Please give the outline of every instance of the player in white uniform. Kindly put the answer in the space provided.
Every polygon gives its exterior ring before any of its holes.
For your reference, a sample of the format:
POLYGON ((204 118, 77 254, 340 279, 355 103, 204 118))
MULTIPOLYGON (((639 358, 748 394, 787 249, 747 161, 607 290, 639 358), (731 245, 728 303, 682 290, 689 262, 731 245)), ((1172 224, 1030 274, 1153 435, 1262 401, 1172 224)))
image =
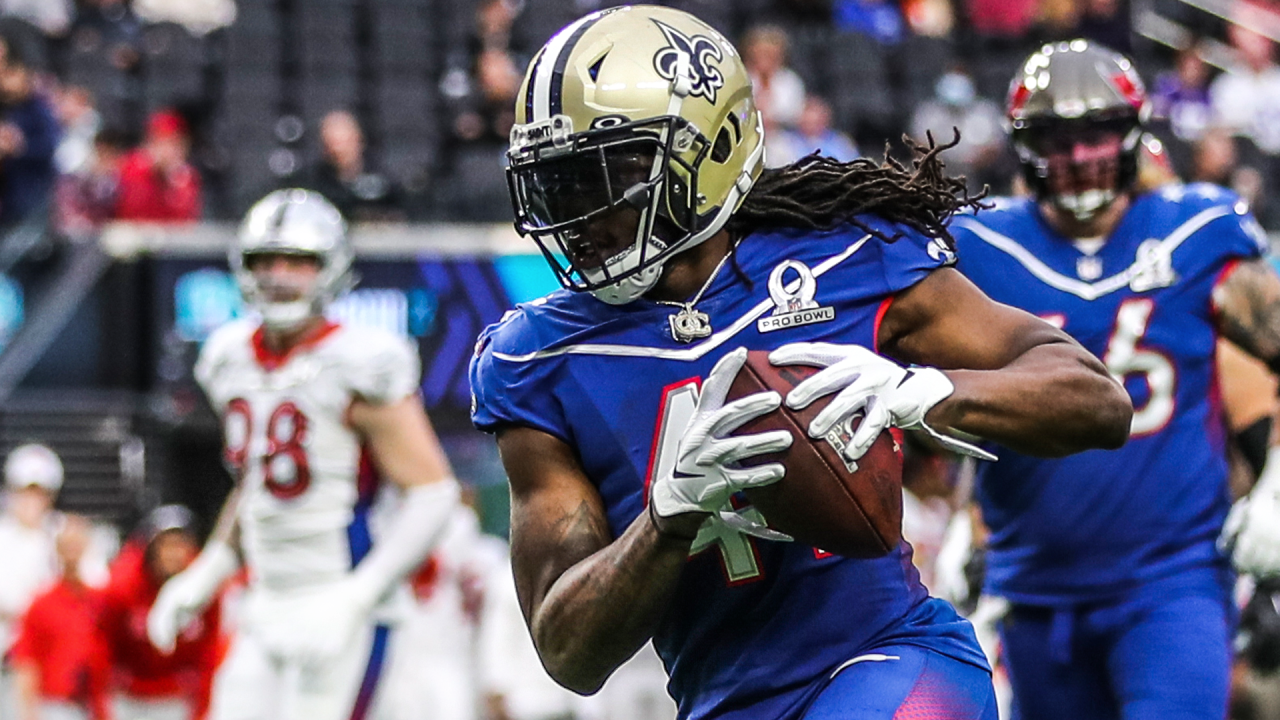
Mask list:
POLYGON ((332 720, 368 717, 388 640, 388 629, 375 623, 403 578, 427 556, 456 504, 459 490, 417 395, 420 362, 406 340, 381 331, 335 325, 323 316, 324 307, 352 284, 352 252, 340 214, 319 195, 298 189, 269 194, 249 212, 229 259, 246 300, 261 316, 261 322, 236 321, 215 331, 206 342, 196 368, 196 377, 224 421, 225 460, 238 480, 213 535, 194 564, 165 584, 148 618, 148 633, 155 646, 165 650, 238 566, 237 544, 251 575, 241 629, 214 686, 212 720, 332 720), (399 507, 371 535, 369 515, 379 495, 378 475, 399 486, 399 507))

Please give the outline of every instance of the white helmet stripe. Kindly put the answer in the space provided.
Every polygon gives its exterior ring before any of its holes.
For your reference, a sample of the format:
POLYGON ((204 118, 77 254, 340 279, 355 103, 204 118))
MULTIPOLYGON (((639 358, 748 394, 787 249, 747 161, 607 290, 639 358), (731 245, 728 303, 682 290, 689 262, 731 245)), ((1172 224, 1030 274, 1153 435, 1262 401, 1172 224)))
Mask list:
POLYGON ((527 122, 534 122, 548 119, 551 115, 551 99, 553 80, 560 80, 569 55, 581 34, 579 29, 594 23, 602 15, 611 10, 604 10, 586 16, 567 26, 551 39, 540 56, 530 81, 533 95, 533 113, 527 122), (557 67, 561 73, 553 72, 557 67), (560 60, 563 53, 564 60, 560 60))

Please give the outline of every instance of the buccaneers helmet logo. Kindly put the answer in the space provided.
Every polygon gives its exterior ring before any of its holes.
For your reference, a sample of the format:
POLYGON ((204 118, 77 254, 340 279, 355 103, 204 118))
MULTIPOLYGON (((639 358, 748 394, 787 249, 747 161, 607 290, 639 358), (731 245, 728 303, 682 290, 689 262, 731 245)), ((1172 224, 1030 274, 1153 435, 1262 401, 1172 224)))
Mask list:
POLYGON ((716 101, 717 90, 723 86, 725 80, 719 69, 711 63, 723 60, 723 50, 710 38, 703 35, 687 36, 677 29, 655 19, 654 23, 658 26, 667 39, 668 45, 657 52, 653 60, 655 68, 660 76, 668 80, 674 80, 679 53, 686 53, 690 59, 690 68, 693 82, 690 94, 702 96, 714 105, 716 101))

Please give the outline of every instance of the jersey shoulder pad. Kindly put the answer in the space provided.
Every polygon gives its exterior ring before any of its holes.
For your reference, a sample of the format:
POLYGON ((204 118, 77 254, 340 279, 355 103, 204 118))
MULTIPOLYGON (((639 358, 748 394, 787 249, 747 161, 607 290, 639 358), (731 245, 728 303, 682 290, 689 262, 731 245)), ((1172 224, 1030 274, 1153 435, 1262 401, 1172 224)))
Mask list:
POLYGON ((224 368, 233 363, 237 357, 247 357, 252 355, 252 337, 258 326, 255 322, 245 319, 240 319, 220 326, 207 337, 202 346, 193 373, 195 378, 207 394, 211 392, 213 383, 224 368))
POLYGON ((491 347, 502 355, 524 355, 546 349, 569 337, 595 326, 600 320, 601 311, 607 312, 607 306, 585 293, 558 290, 550 294, 519 305, 505 313, 499 321, 487 327, 481 334, 476 347, 476 355, 491 347))
POLYGON ((375 404, 395 403, 417 391, 421 375, 421 362, 418 352, 408 338, 379 328, 343 325, 340 334, 333 339, 338 346, 352 391, 362 399, 375 404))
POLYGON ((1157 209, 1177 218, 1181 226, 1198 230, 1205 225, 1213 229, 1204 235, 1209 245, 1217 254, 1234 257, 1254 257, 1266 254, 1269 249, 1269 242, 1265 232, 1249 209, 1247 202, 1231 189, 1209 183, 1197 182, 1184 185, 1168 185, 1155 192, 1150 201, 1158 203, 1157 209))
POLYGON ((603 304, 584 294, 558 291, 549 296, 517 306, 496 323, 485 329, 477 342, 469 373, 472 393, 472 421, 480 430, 491 431, 503 425, 521 425, 538 429, 563 439, 568 437, 568 423, 555 394, 557 357, 540 357, 539 353, 578 333, 591 329, 585 322, 592 308, 583 302, 603 304))
POLYGON ((977 225, 1003 232, 1026 222, 1034 217, 1035 206, 1031 199, 1022 197, 993 197, 983 201, 990 206, 978 209, 966 208, 954 216, 951 227, 952 230, 967 230, 977 225))

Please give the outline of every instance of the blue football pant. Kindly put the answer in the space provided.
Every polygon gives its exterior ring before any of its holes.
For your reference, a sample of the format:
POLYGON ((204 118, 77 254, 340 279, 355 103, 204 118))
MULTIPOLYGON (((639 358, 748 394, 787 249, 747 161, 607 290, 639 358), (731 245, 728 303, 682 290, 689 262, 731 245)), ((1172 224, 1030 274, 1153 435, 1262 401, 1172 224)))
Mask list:
POLYGON ((997 720, 996 702, 989 671, 921 647, 906 645, 895 645, 877 649, 875 653, 862 656, 841 670, 817 696, 803 715, 804 720, 997 720))
POLYGON ((1015 715, 1019 720, 1222 720, 1226 715, 1229 688, 1231 619, 1225 598, 1208 597, 1203 594, 1175 595, 1158 602, 1116 604, 1057 611, 1016 605, 1001 624, 1001 637, 1014 695, 1015 715))

